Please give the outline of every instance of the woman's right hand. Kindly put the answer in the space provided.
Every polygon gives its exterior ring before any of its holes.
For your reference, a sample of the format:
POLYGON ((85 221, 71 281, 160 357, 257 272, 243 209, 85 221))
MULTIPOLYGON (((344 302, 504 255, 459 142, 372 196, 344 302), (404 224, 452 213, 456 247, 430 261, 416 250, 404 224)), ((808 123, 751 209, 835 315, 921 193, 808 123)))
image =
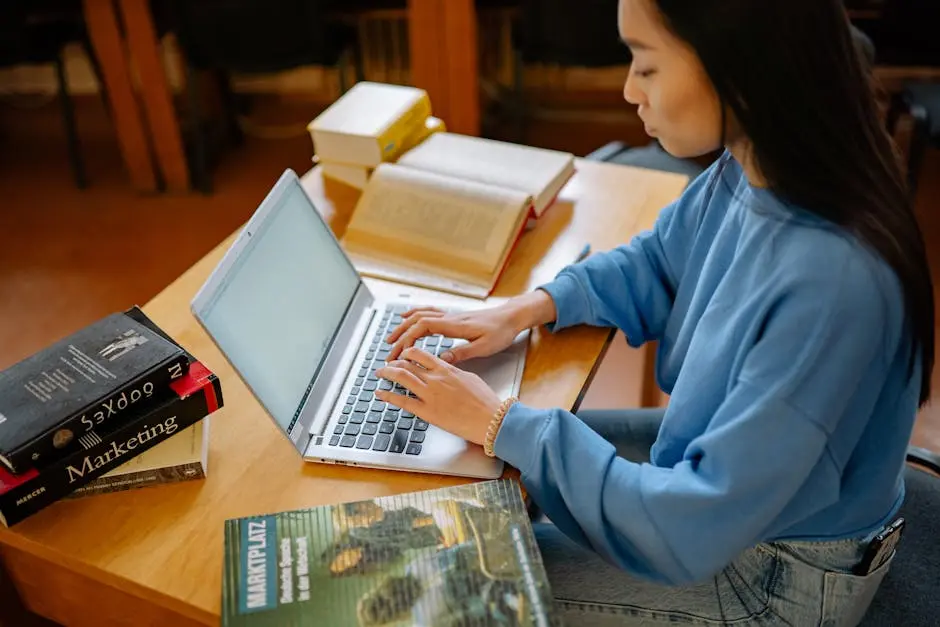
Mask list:
POLYGON ((403 322, 387 336, 386 342, 393 345, 386 361, 397 360, 403 350, 412 346, 417 340, 430 335, 440 335, 451 338, 467 340, 466 344, 456 345, 440 355, 443 360, 452 363, 493 355, 509 347, 521 331, 530 327, 550 322, 555 319, 554 304, 546 292, 538 291, 516 298, 496 307, 458 312, 447 312, 433 307, 412 309, 403 313, 403 322))

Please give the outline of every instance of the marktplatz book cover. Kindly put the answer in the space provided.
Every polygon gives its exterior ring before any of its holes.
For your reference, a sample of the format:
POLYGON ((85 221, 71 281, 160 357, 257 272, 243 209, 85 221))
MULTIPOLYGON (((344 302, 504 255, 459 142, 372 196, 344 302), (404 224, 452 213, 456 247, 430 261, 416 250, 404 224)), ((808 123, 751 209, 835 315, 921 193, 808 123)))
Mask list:
POLYGON ((476 626, 547 627, 561 624, 552 613, 552 595, 518 485, 512 480, 499 480, 226 521, 222 605, 224 626, 439 627, 476 626))

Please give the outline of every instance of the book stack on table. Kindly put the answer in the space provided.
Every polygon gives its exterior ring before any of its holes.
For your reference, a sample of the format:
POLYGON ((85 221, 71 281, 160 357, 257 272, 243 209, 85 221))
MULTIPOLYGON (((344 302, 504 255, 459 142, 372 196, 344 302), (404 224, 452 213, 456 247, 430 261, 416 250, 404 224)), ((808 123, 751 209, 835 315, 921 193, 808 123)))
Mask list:
POLYGON ((205 477, 207 417, 223 405, 220 379, 169 337, 137 307, 101 319, 0 372, 0 521, 6 526, 16 524, 64 497, 205 477))
POLYGON ((324 176, 360 190, 364 188, 376 166, 384 162, 391 162, 432 135, 446 130, 445 122, 431 115, 431 103, 427 92, 415 87, 363 81, 358 83, 312 121, 308 127, 315 151, 314 162, 320 165, 324 176))

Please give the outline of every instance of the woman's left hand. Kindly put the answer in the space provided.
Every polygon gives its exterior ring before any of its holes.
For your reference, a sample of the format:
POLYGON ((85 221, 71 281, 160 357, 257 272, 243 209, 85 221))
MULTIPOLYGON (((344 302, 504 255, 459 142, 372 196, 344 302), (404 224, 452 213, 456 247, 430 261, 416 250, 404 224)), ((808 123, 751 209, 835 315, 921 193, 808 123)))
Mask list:
POLYGON ((378 377, 398 384, 414 393, 417 398, 401 395, 390 391, 378 390, 374 393, 377 398, 414 414, 421 419, 476 444, 483 444, 491 419, 502 403, 495 392, 476 374, 462 370, 418 348, 412 347, 404 350, 400 358, 375 371, 378 377))

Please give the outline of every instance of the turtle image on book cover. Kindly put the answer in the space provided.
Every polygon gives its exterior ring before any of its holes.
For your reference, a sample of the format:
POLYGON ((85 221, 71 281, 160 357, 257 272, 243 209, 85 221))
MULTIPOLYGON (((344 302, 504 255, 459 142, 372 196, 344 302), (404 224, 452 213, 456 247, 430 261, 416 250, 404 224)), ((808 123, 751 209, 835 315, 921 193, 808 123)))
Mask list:
MULTIPOLYGON (((488 510, 469 501, 446 499, 435 503, 428 513, 412 507, 386 511, 374 502, 349 504, 354 511, 349 518, 361 524, 337 527, 344 530, 320 556, 334 578, 379 572, 380 578, 360 596, 356 605, 357 622, 362 627, 380 627, 404 625, 425 625, 437 627, 488 625, 522 626, 535 624, 522 589, 522 573, 509 541, 510 517, 505 513, 488 510)), ((334 511, 342 512, 346 506, 340 506, 334 511)))

